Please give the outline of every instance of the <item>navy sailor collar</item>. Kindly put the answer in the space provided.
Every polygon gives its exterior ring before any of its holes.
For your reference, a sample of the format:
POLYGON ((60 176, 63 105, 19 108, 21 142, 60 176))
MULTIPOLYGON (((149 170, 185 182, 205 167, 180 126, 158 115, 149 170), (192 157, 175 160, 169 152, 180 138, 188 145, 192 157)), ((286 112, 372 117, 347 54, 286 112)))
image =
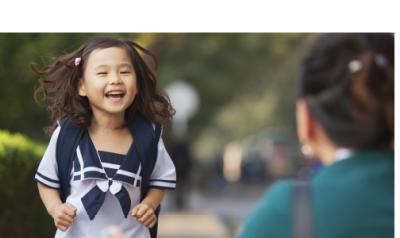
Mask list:
POLYGON ((140 187, 141 177, 141 165, 133 142, 126 156, 122 161, 120 166, 113 164, 117 170, 111 178, 107 176, 107 174, 104 169, 105 163, 102 163, 100 156, 93 143, 87 131, 83 135, 77 148, 74 159, 73 176, 73 181, 85 180, 92 179, 96 180, 96 185, 80 199, 90 219, 93 220, 104 202, 105 196, 108 191, 118 198, 124 216, 127 217, 131 205, 131 201, 127 190, 123 185, 128 185, 136 187, 140 187))
POLYGON ((74 161, 73 177, 73 181, 90 179, 107 180, 118 181, 133 186, 138 186, 137 182, 141 180, 141 166, 140 161, 137 155, 136 147, 133 141, 127 153, 120 166, 112 178, 108 178, 107 174, 104 169, 101 158, 92 141, 87 131, 85 131, 76 150, 74 161))

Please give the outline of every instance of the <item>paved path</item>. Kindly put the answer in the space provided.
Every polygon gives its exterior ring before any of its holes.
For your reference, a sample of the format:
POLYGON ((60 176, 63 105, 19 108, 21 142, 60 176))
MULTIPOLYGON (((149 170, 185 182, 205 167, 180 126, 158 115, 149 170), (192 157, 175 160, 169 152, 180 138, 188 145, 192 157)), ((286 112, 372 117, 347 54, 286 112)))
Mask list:
POLYGON ((162 215, 160 217, 159 233, 158 237, 161 238, 229 238, 230 236, 229 231, 224 224, 215 214, 209 213, 193 213, 188 212, 184 213, 170 213, 162 215))
POLYGON ((187 197, 187 208, 178 212, 173 208, 172 203, 173 196, 170 194, 163 203, 163 209, 160 217, 159 238, 215 238, 224 238, 233 237, 238 231, 243 221, 254 208, 259 200, 265 192, 266 186, 260 185, 256 186, 242 186, 230 187, 214 191, 191 191, 187 197))

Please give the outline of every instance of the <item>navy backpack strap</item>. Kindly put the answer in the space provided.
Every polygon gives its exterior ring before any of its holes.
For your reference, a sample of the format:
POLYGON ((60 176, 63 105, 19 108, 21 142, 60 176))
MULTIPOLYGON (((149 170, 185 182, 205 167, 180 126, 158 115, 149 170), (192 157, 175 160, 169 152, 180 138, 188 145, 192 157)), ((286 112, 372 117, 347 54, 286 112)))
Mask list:
MULTIPOLYGON (((155 130, 153 126, 151 122, 140 116, 136 116, 134 120, 129 124, 129 128, 133 136, 134 140, 134 145, 135 147, 142 165, 141 197, 141 202, 147 194, 148 188, 148 181, 152 171, 155 165, 157 157, 157 151, 158 142, 160 138, 161 134, 161 126, 156 124, 155 130)), ((157 222, 154 227, 150 229, 150 234, 152 238, 157 237, 157 222)), ((160 205, 155 211, 157 218, 160 210, 160 205)))
POLYGON ((293 211, 293 238, 313 238, 313 227, 311 195, 311 187, 309 181, 301 181, 299 180, 294 182, 293 211))
MULTIPOLYGON (((160 206, 158 206, 155 211, 157 219, 156 224, 150 230, 150 232, 151 238, 155 238, 157 237, 158 223, 158 219, 160 211, 160 206)), ((157 151, 158 142, 161 136, 162 128, 159 124, 156 124, 154 133, 155 131, 156 145, 156 155, 155 155, 157 158, 157 151)), ((156 160, 155 159, 151 166, 151 169, 150 174, 153 169, 155 165, 156 160)))
POLYGON ((158 126, 156 126, 156 131, 153 127, 153 124, 149 121, 140 116, 136 116, 132 123, 130 123, 129 128, 133 136, 134 140, 134 145, 135 147, 142 165, 142 172, 141 201, 147 193, 148 181, 149 177, 155 165, 157 154, 157 150, 158 140, 162 129, 158 126), (155 134, 158 133, 158 135, 155 134))
POLYGON ((70 118, 64 118, 59 122, 60 128, 60 132, 57 140, 56 151, 56 158, 58 169, 58 174, 60 181, 61 200, 64 202, 70 193, 70 180, 73 158, 77 147, 84 130, 73 122, 70 118))
POLYGON ((162 130, 162 127, 158 124, 156 124, 155 129, 155 134, 157 143, 157 145, 160 138, 162 130))

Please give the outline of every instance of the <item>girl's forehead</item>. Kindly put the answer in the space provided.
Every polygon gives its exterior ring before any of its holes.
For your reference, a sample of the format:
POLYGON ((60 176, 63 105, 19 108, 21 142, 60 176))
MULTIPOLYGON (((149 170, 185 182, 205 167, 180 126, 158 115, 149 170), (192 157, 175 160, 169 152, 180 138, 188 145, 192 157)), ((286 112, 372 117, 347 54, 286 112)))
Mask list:
POLYGON ((103 65, 112 64, 110 65, 119 64, 130 64, 132 65, 131 59, 128 52, 125 48, 119 47, 110 47, 108 48, 99 48, 92 51, 89 55, 86 62, 88 67, 92 66, 96 67, 96 65, 103 65))

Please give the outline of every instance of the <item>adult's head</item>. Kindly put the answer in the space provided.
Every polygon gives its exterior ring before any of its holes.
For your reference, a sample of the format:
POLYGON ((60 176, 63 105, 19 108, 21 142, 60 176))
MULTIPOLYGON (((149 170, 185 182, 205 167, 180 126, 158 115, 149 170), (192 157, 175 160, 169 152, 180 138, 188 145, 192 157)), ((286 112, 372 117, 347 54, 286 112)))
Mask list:
POLYGON ((338 148, 362 149, 369 148, 392 148, 394 136, 394 35, 386 33, 367 33, 363 34, 345 33, 343 34, 329 34, 321 36, 317 39, 302 63, 298 89, 297 113, 298 135, 301 143, 310 147, 317 156, 326 157, 338 148))

